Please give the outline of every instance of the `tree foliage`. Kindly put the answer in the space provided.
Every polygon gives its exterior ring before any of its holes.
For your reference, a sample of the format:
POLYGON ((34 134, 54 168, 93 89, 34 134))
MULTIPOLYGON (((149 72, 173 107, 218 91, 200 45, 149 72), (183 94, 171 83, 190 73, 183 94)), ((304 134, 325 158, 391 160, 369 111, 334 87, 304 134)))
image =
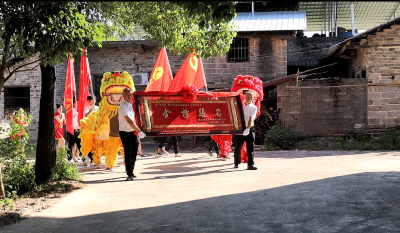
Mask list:
POLYGON ((125 33, 126 35, 133 34, 138 25, 148 34, 144 38, 153 41, 158 41, 161 47, 164 46, 168 49, 179 54, 185 54, 192 53, 194 48, 199 56, 205 58, 211 58, 229 51, 229 47, 236 33, 236 27, 232 20, 235 16, 234 6, 234 2, 211 1, 209 2, 101 2, 97 3, 104 15, 104 19, 108 19, 110 23, 104 22, 109 32, 114 32, 125 33))
MULTIPOLYGON (((79 50, 84 46, 91 46, 94 40, 101 44, 104 38, 103 28, 103 24, 94 20, 89 21, 84 14, 87 10, 88 6, 84 3, 76 2, 33 2, 27 1, 23 2, 15 1, 2 1, 0 7, 2 10, 2 19, 1 38, 5 41, 12 39, 17 49, 16 51, 20 57, 25 58, 29 56, 34 52, 40 52, 39 56, 42 64, 45 66, 49 64, 54 67, 58 62, 62 62, 62 58, 70 51, 74 52, 79 50)), ((97 8, 90 8, 88 12, 93 12, 97 8)))

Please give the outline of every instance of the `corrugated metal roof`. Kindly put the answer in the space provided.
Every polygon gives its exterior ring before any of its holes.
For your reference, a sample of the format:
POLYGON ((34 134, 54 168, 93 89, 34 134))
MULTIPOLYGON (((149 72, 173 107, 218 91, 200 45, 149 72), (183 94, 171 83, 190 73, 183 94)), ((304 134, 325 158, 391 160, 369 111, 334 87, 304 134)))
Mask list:
POLYGON ((349 41, 350 41, 361 38, 365 38, 370 34, 375 33, 380 30, 393 24, 398 24, 400 21, 400 17, 396 17, 398 18, 395 18, 386 22, 376 26, 364 32, 347 39, 344 39, 343 41, 331 46, 327 52, 325 56, 325 58, 327 58, 334 55, 335 54, 349 41))
MULTIPOLYGON (((400 1, 353 1, 354 11, 355 28, 359 30, 366 30, 371 28, 378 24, 380 24, 392 19, 399 13, 400 7, 400 1)), ((333 1, 323 1, 319 2, 315 1, 298 1, 299 11, 307 11, 307 23, 308 27, 306 31, 324 31, 329 28, 330 7, 333 1)), ((337 5, 337 26, 347 29, 351 29, 351 1, 336 1, 337 5)))
POLYGON ((246 31, 269 31, 292 30, 304 30, 307 28, 306 21, 306 11, 285 11, 283 12, 265 12, 243 13, 237 13, 237 17, 233 20, 239 27, 238 32, 246 31))

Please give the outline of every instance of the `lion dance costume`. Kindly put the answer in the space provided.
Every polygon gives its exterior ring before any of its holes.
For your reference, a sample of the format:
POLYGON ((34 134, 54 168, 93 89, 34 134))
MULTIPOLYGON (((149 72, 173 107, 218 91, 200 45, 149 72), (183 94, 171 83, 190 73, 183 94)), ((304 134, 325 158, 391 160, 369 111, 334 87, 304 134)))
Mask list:
POLYGON ((117 165, 117 154, 119 150, 124 158, 124 153, 122 143, 119 136, 118 121, 118 108, 123 99, 122 92, 126 87, 133 92, 135 91, 134 84, 131 75, 127 72, 113 71, 115 72, 110 72, 104 73, 100 88, 101 100, 97 111, 80 120, 81 126, 81 132, 79 137, 81 138, 81 147, 82 157, 86 156, 89 152, 93 151, 93 162, 99 167, 101 163, 101 156, 105 156, 106 167, 112 169, 117 165))
MULTIPOLYGON (((257 77, 252 76, 248 75, 237 75, 235 79, 232 87, 230 92, 239 92, 242 94, 250 90, 255 93, 255 97, 253 101, 257 108, 257 118, 260 114, 261 101, 263 100, 263 87, 262 80, 257 77)), ((225 156, 229 157, 229 152, 231 152, 232 139, 232 135, 212 135, 212 137, 215 141, 215 142, 219 144, 221 153, 220 156, 221 158, 225 156)), ((246 142, 244 142, 241 152, 241 156, 242 162, 247 162, 248 159, 247 156, 246 142)), ((246 124, 247 126, 247 121, 246 124)))

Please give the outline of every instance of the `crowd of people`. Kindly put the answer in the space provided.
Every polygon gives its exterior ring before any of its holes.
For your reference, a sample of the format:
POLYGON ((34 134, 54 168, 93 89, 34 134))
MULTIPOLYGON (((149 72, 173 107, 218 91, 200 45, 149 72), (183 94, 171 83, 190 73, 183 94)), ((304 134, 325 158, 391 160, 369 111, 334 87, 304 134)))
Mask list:
MULTIPOLYGON (((124 160, 127 177, 126 180, 129 181, 136 177, 134 174, 134 169, 137 155, 143 156, 140 140, 147 135, 135 124, 135 112, 132 105, 132 100, 133 92, 127 88, 122 92, 123 100, 118 109, 118 115, 114 119, 110 120, 110 124, 118 124, 118 132, 114 132, 121 140, 124 152, 124 160)), ((245 119, 246 127, 242 135, 237 135, 235 140, 234 163, 234 168, 237 168, 241 162, 241 149, 244 142, 246 142, 248 158, 247 170, 258 170, 254 165, 254 148, 255 144, 254 121, 257 111, 257 107, 253 104, 254 92, 247 91, 243 109, 245 119)), ((77 162, 80 159, 81 139, 79 138, 80 128, 78 121, 78 113, 76 109, 76 104, 74 101, 73 114, 73 122, 74 134, 67 132, 68 138, 68 150, 69 148, 68 160, 77 162)), ((57 111, 54 115, 55 129, 55 136, 58 141, 58 146, 62 148, 65 144, 63 126, 66 122, 65 114, 62 111, 63 109, 61 104, 56 104, 57 111)), ((169 155, 169 151, 172 146, 176 157, 182 157, 178 144, 178 138, 175 136, 161 138, 156 153, 161 156, 161 150, 165 155, 169 155), (164 146, 165 142, 168 145, 164 146)), ((98 110, 98 106, 95 105, 95 97, 88 96, 89 106, 85 107, 84 112, 85 117, 98 110)), ((207 152, 210 156, 214 156, 213 149, 218 157, 220 154, 219 145, 211 138, 207 152)), ((93 162, 93 151, 81 159, 88 165, 93 162)), ((100 169, 100 158, 95 159, 95 164, 100 169)))

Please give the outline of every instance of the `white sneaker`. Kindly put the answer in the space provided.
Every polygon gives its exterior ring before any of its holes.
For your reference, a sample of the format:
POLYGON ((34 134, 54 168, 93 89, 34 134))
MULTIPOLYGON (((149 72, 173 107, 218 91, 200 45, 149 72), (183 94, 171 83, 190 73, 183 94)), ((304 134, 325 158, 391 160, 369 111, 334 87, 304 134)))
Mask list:
POLYGON ((175 157, 181 157, 181 155, 182 154, 179 153, 175 154, 175 157))
POLYGON ((110 172, 114 172, 115 170, 114 166, 113 168, 110 168, 109 170, 110 172))
POLYGON ((169 156, 168 150, 167 152, 165 149, 165 147, 162 147, 162 149, 165 155, 168 156, 169 156))

